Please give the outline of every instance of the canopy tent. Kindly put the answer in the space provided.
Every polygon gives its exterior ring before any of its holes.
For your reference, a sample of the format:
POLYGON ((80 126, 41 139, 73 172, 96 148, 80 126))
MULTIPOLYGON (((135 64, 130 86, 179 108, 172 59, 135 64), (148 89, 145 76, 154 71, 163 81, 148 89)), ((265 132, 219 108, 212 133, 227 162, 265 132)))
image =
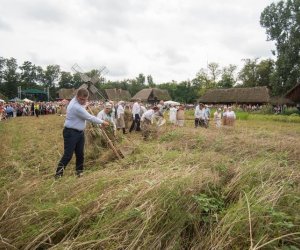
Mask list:
POLYGON ((33 101, 27 98, 23 99, 24 102, 32 103, 33 101))
POLYGON ((0 102, 6 102, 2 99, 0 99, 0 102))
POLYGON ((22 91, 22 96, 31 100, 38 101, 46 101, 48 100, 47 96, 48 98, 47 92, 43 91, 39 89, 27 89, 22 91))
POLYGON ((27 94, 42 94, 47 95, 47 93, 41 90, 37 89, 25 89, 27 90, 23 90, 22 93, 27 94))
POLYGON ((164 104, 169 105, 175 105, 176 106, 181 104, 178 102, 174 102, 176 101, 168 100, 170 101, 165 101, 164 104))
POLYGON ((9 102, 23 102, 20 98, 16 97, 14 98, 9 100, 9 102))

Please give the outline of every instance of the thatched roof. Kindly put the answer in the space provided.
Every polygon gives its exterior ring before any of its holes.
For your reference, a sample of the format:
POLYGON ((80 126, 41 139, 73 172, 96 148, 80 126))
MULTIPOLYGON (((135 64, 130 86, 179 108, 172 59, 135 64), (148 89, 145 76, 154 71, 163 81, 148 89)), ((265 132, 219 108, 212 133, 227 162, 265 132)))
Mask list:
POLYGON ((139 99, 144 102, 157 102, 161 100, 170 100, 171 98, 167 90, 163 89, 151 88, 147 89, 144 89, 135 94, 132 98, 133 101, 139 99))
POLYGON ((64 88, 61 89, 60 89, 56 92, 57 94, 57 99, 61 99, 59 100, 65 99, 69 100, 73 98, 75 94, 75 88, 68 89, 64 88))
POLYGON ((285 105, 283 104, 290 105, 294 105, 295 103, 291 100, 287 98, 286 98, 283 96, 279 96, 275 97, 271 97, 270 99, 270 103, 273 105, 285 105))
POLYGON ((107 99, 115 101, 121 101, 121 100, 125 101, 129 101, 131 99, 131 95, 130 95, 129 91, 121 89, 117 89, 116 88, 112 89, 105 89, 104 91, 107 98, 107 99))
POLYGON ((250 103, 254 104, 263 103, 268 103, 270 100, 269 91, 267 87, 254 87, 252 88, 240 88, 218 89, 212 89, 207 91, 199 100, 200 102, 207 103, 246 103, 244 104, 250 103))
POLYGON ((289 90, 285 96, 287 98, 288 98, 297 103, 300 103, 300 83, 298 83, 297 85, 290 90, 289 90))

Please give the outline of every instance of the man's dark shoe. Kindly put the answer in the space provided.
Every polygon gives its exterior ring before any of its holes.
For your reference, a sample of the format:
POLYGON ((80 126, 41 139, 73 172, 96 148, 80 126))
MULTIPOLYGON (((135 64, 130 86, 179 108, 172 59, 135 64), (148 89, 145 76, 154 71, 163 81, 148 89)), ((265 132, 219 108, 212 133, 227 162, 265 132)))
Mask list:
POLYGON ((57 180, 63 177, 61 176, 63 175, 57 174, 56 173, 54 177, 55 179, 56 180, 57 180))
POLYGON ((83 177, 83 172, 79 172, 81 173, 76 173, 77 177, 79 178, 83 177))

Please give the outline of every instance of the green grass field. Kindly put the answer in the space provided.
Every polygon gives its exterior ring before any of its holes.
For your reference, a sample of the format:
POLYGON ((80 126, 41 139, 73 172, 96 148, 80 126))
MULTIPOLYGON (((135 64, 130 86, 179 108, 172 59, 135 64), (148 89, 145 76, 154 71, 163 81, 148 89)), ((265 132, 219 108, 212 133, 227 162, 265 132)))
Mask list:
POLYGON ((158 138, 146 142, 141 139, 141 135, 133 133, 124 138, 121 144, 133 147, 134 152, 121 161, 113 160, 110 149, 95 150, 96 146, 90 141, 86 143, 85 175, 79 179, 74 176, 74 158, 69 165, 62 180, 55 181, 53 177, 57 163, 63 151, 62 131, 64 118, 59 116, 43 116, 38 119, 34 117, 22 117, 0 123, 1 152, 0 187, 0 249, 212 249, 300 249, 300 124, 296 121, 284 122, 261 117, 238 120, 234 128, 215 129, 212 123, 209 129, 194 129, 191 116, 184 128, 174 128, 168 125, 160 129, 158 138))

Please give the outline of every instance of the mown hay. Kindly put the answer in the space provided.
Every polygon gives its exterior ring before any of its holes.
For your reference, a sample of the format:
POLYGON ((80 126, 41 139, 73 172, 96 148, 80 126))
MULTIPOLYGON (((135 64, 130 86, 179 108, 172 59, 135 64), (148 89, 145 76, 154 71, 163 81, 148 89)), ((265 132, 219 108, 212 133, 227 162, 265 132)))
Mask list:
MULTIPOLYGON (((219 130, 214 128, 204 129, 192 129, 192 121, 183 128, 165 127, 157 140, 150 140, 145 143, 139 133, 130 134, 121 142, 135 147, 134 153, 119 161, 102 161, 101 156, 86 160, 85 175, 79 179, 74 176, 72 170, 73 160, 67 168, 64 177, 59 181, 54 181, 53 175, 62 150, 62 136, 63 118, 58 116, 46 116, 39 119, 31 117, 16 119, 0 125, 3 147, 0 153, 1 160, 0 193, 1 204, 0 211, 0 248, 33 249, 65 249, 203 249, 258 249, 262 246, 266 249, 299 249, 300 216, 298 212, 300 208, 299 141, 300 130, 298 124, 265 122, 257 121, 237 121, 234 129, 219 130)), ((94 143, 87 143, 87 151, 94 149, 94 143)), ((100 153, 112 152, 109 148, 103 148, 100 153)))

